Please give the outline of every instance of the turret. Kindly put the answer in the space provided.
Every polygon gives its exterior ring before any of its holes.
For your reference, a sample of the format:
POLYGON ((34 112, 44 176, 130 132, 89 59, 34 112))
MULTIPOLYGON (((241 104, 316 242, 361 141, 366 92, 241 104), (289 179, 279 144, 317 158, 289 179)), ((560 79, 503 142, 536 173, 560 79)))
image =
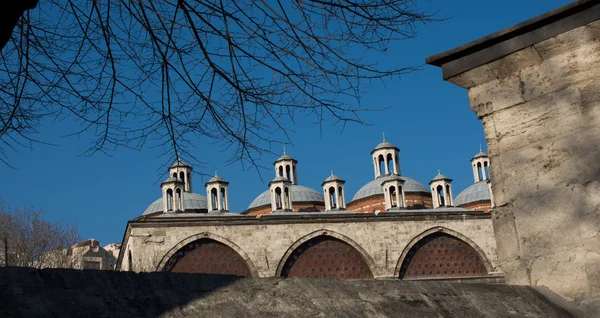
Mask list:
POLYGON ((475 183, 486 180, 490 179, 489 171, 489 167, 490 163, 487 153, 483 152, 480 146, 480 152, 475 155, 471 160, 473 171, 475 183))
POLYGON ((178 179, 184 184, 184 192, 192 192, 192 167, 183 162, 178 159, 169 169, 169 173, 170 177, 178 179))
POLYGON ((372 158, 374 167, 375 177, 376 178, 381 176, 390 174, 401 175, 399 159, 399 154, 400 150, 392 144, 385 141, 385 134, 382 142, 377 145, 371 153, 372 158))
POLYGON ((287 155, 285 151, 285 146, 284 148, 284 154, 274 162, 275 171, 276 173, 276 177, 283 177, 289 180, 292 184, 297 185, 298 181, 296 167, 298 161, 287 155))
POLYGON ((404 179, 397 175, 392 175, 391 177, 387 178, 382 182, 383 192, 384 193, 386 210, 399 209, 406 207, 404 187, 404 179))
POLYGON ((229 182, 226 181, 222 178, 217 176, 215 171, 215 176, 208 181, 205 185, 207 194, 208 212, 224 212, 228 211, 228 186, 229 182))
POLYGON ((292 183, 288 179, 284 177, 278 176, 269 183, 270 193, 271 200, 272 212, 281 211, 292 212, 292 198, 291 187, 292 183))
POLYGON ((438 171, 438 173, 429 183, 431 189, 433 206, 434 208, 445 207, 449 207, 453 206, 452 191, 452 180, 438 171))
POLYGON ((170 177, 161 184, 161 188, 163 196, 163 213, 181 211, 185 211, 184 202, 184 192, 185 184, 179 179, 174 177, 170 177))
POLYGON ((342 210, 346 209, 344 188, 345 181, 338 177, 334 175, 332 170, 331 174, 322 184, 324 195, 325 207, 326 211, 337 210, 342 210))

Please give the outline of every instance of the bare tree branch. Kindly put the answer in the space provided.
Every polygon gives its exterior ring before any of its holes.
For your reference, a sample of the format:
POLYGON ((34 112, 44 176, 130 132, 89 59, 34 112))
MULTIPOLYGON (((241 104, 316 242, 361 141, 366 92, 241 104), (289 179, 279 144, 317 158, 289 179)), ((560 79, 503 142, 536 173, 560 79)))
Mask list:
POLYGON ((118 147, 137 149, 160 146, 171 159, 182 155, 193 157, 190 151, 196 139, 209 139, 231 153, 231 161, 254 166, 264 152, 271 152, 272 145, 290 143, 291 125, 299 114, 312 116, 322 125, 362 123, 360 113, 374 109, 360 107, 361 94, 376 80, 400 76, 417 68, 400 65, 401 61, 388 61, 386 65, 376 63, 376 58, 386 51, 391 42, 416 37, 416 24, 437 21, 411 0, 313 1, 216 0, 126 1, 47 0, 43 1, 24 1, 20 9, 0 11, 17 16, 0 27, 10 38, 0 44, 0 161, 9 162, 8 151, 37 143, 37 128, 46 120, 74 122, 79 124, 73 135, 92 135, 95 139, 85 154, 108 153, 118 147))

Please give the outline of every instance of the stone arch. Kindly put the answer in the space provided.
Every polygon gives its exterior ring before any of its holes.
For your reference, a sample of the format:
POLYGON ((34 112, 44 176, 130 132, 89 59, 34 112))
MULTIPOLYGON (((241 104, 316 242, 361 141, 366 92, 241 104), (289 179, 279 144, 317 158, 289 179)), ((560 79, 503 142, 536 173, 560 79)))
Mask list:
POLYGON ((205 239, 209 239, 218 242, 227 246, 240 255, 243 260, 246 264, 250 273, 250 276, 255 277, 259 277, 256 267, 246 253, 236 244, 230 240, 219 235, 207 232, 203 232, 188 237, 182 240, 174 246, 163 256, 161 260, 156 267, 156 271, 163 271, 168 262, 172 256, 184 247, 193 242, 198 240, 205 239))
POLYGON ((277 267, 276 271, 275 276, 279 277, 281 276, 285 265, 288 260, 295 251, 301 246, 306 243, 312 240, 321 236, 328 236, 341 241, 349 245, 355 249, 360 255, 365 262, 374 277, 376 268, 375 264, 373 260, 367 252, 358 244, 350 238, 342 234, 329 230, 325 229, 321 229, 308 234, 302 237, 295 242, 289 247, 281 258, 277 267))
POLYGON ((439 226, 428 229, 415 237, 407 244, 402 253, 396 265, 394 273, 394 277, 397 278, 400 276, 402 265, 405 261, 409 252, 413 247, 413 246, 426 237, 433 234, 441 233, 449 235, 461 240, 475 250, 483 264, 488 274, 493 272, 493 266, 489 259, 485 253, 477 244, 467 237, 458 232, 444 227, 439 226))

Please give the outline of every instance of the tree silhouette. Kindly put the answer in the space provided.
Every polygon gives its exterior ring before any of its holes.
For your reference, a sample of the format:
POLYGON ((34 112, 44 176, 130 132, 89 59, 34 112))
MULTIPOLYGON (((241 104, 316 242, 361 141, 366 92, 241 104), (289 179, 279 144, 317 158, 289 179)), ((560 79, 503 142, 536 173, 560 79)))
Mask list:
POLYGON ((232 160, 253 163, 257 155, 269 150, 273 143, 289 143, 288 128, 281 120, 293 121, 296 114, 309 114, 319 122, 329 120, 336 124, 361 123, 360 112, 370 109, 360 107, 360 95, 373 80, 400 75, 415 69, 395 62, 383 66, 374 62, 392 41, 416 37, 416 24, 435 20, 410 0, 309 1, 219 0, 140 1, 32 0, 2 5, 0 85, 0 160, 8 164, 7 150, 33 146, 40 125, 47 120, 76 120, 80 125, 72 134, 92 133, 94 140, 86 153, 105 152, 120 146, 139 150, 147 145, 167 145, 164 150, 172 157, 190 154, 191 140, 207 137, 233 153, 232 160))

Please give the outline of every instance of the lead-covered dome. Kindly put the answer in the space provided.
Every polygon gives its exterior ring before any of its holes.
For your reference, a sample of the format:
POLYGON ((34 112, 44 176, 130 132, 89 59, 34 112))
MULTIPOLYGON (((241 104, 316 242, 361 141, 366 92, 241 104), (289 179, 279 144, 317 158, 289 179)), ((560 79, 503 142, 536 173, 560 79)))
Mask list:
MULTIPOLYGON (((207 210, 207 197, 196 193, 186 192, 183 194, 184 200, 184 205, 185 211, 202 210, 207 210)), ((163 212, 163 205, 162 198, 159 198, 150 205, 146 209, 142 215, 147 215, 159 212, 163 212)))
MULTIPOLYGON (((395 175, 384 175, 386 176, 381 176, 373 180, 361 187, 358 191, 354 196, 352 200, 353 201, 369 197, 375 195, 383 194, 383 190, 381 184, 386 181, 399 177, 395 175)), ((400 176, 401 179, 404 180, 404 193, 417 192, 423 192, 430 193, 429 189, 422 184, 417 181, 410 178, 404 176, 400 176)))
POLYGON ((489 185, 484 181, 482 182, 478 182, 470 186, 458 194, 458 195, 454 201, 454 205, 457 206, 465 205, 466 204, 481 201, 487 201, 491 200, 489 185))
MULTIPOLYGON (((291 191, 292 203, 303 202, 315 202, 324 203, 324 199, 322 194, 318 192, 313 189, 303 186, 299 185, 290 185, 291 191)), ((266 190, 254 199, 248 207, 250 209, 262 206, 271 204, 270 195, 270 190, 266 190)))

